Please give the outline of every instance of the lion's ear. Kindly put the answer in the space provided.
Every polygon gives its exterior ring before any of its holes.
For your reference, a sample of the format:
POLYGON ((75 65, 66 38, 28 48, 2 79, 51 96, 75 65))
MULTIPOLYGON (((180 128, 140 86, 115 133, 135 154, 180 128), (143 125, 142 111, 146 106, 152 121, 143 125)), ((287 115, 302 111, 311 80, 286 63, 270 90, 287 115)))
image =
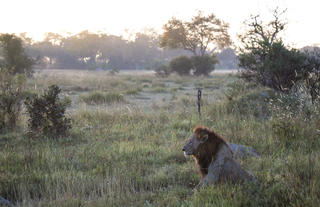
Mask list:
POLYGON ((203 143, 207 141, 208 139, 208 134, 206 134, 200 138, 200 143, 203 143))

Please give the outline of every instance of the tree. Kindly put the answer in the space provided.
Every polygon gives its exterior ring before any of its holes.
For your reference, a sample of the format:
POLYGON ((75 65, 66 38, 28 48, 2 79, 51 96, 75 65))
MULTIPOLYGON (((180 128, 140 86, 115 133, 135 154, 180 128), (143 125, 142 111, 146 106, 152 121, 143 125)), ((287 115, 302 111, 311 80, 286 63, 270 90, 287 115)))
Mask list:
POLYGON ((66 38, 62 40, 63 48, 70 53, 74 54, 77 58, 79 60, 90 68, 96 68, 97 66, 98 59, 104 57, 104 55, 101 51, 101 46, 103 45, 102 40, 103 42, 104 37, 98 34, 91 33, 87 31, 83 31, 78 34, 72 36, 68 38, 66 38))
POLYGON ((210 56, 212 56, 217 48, 223 48, 231 44, 231 40, 228 31, 228 27, 230 26, 219 19, 213 14, 206 16, 200 11, 197 15, 192 18, 190 22, 184 22, 175 18, 168 21, 168 23, 163 26, 164 32, 160 38, 160 46, 164 48, 169 48, 174 49, 181 48, 185 50, 189 51, 195 56, 199 56, 199 58, 195 58, 196 62, 194 66, 195 71, 199 71, 195 74, 209 74, 214 68, 215 61, 210 61, 213 65, 209 67, 205 68, 200 67, 205 66, 205 62, 209 63, 208 62, 210 56), (204 61, 203 63, 199 64, 199 62, 204 61), (200 72, 203 71, 204 73, 200 72))
POLYGON ((202 12, 198 12, 197 16, 194 16, 190 22, 184 22, 175 18, 168 21, 168 23, 163 26, 164 32, 160 38, 160 46, 174 49, 181 48, 187 50, 191 52, 196 56, 202 56, 213 53, 215 51, 209 49, 213 46, 223 48, 231 44, 231 40, 228 31, 229 25, 225 23, 219 19, 213 14, 207 15, 209 16, 204 16, 202 12))
POLYGON ((286 23, 281 20, 281 15, 285 13, 285 11, 278 12, 280 11, 276 8, 273 13, 273 20, 266 24, 261 21, 258 16, 252 16, 251 21, 247 24, 248 30, 244 35, 240 35, 240 39, 242 43, 243 47, 240 48, 239 61, 239 66, 245 70, 242 73, 242 77, 246 79, 282 92, 289 92, 296 82, 304 78, 309 67, 306 67, 305 63, 307 56, 303 53, 296 49, 286 47, 279 36, 279 33, 284 30, 286 23))
POLYGON ((26 54, 22 44, 22 40, 18 37, 13 34, 1 34, 0 37, 0 46, 2 47, 2 51, 3 61, 1 61, 1 66, 7 68, 14 73, 24 73, 31 74, 32 72, 32 67, 35 63, 35 61, 26 54))

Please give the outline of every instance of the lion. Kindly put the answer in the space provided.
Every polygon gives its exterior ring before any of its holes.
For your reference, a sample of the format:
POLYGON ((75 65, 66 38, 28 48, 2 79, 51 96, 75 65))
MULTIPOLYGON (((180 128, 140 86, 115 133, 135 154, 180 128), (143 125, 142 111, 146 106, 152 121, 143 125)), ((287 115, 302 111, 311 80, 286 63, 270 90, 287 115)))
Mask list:
POLYGON ((225 182, 229 181, 233 183, 245 182, 249 182, 254 180, 254 176, 242 168, 240 164, 234 159, 232 151, 226 141, 221 137, 213 131, 207 128, 200 126, 194 127, 193 133, 190 137, 186 142, 182 149, 185 156, 192 156, 196 162, 199 168, 200 174, 202 178, 196 188, 197 189, 205 185, 215 184, 221 182, 225 182))

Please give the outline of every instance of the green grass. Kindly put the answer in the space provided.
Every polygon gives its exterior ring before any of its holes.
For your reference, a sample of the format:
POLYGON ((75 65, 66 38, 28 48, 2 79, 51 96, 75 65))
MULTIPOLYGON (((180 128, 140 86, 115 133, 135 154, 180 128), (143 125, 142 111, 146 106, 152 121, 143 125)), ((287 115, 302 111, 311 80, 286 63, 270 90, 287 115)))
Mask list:
MULTIPOLYGON (((213 82, 213 86, 220 85, 219 89, 204 90, 202 113, 202 120, 198 119, 195 91, 187 91, 190 95, 185 95, 186 91, 175 91, 176 98, 166 106, 160 106, 153 110, 133 110, 129 105, 127 109, 109 111, 104 109, 78 108, 69 112, 73 120, 73 127, 69 136, 55 140, 50 138, 40 139, 29 139, 24 136, 24 125, 12 132, 0 134, 0 195, 19 206, 169 206, 185 206, 190 207, 199 206, 318 206, 320 201, 320 161, 319 157, 320 143, 320 136, 317 131, 320 125, 320 115, 315 111, 311 116, 299 111, 289 117, 288 109, 275 102, 269 107, 271 101, 266 101, 265 88, 257 88, 249 85, 239 88, 239 83, 231 84, 238 78, 227 75, 205 79, 178 78, 180 84, 171 87, 180 87, 182 83, 190 87, 196 82, 213 82), (256 175, 258 182, 254 184, 238 185, 222 184, 202 189, 198 192, 193 191, 193 187, 199 182, 200 178, 193 160, 185 159, 181 150, 186 138, 192 133, 193 126, 200 124, 210 127, 233 143, 250 145, 260 153, 262 157, 240 160, 241 164, 256 175), (215 94, 225 98, 208 99, 215 94), (231 99, 224 93, 233 94, 231 99)), ((171 81, 174 76, 161 81, 154 77, 123 77, 115 75, 115 79, 120 83, 114 85, 114 93, 120 93, 123 89, 121 85, 122 81, 129 85, 134 82, 152 83, 166 81, 171 81)), ((66 78, 66 82, 61 81, 62 87, 71 84, 70 80, 66 78)), ((89 93, 94 93, 93 86, 88 84, 89 93)), ((270 98, 282 99, 276 94, 270 94, 270 98)), ((81 92, 75 91, 76 96, 81 96, 81 92)), ((84 83, 94 82, 87 78, 84 83)), ((106 90, 110 88, 105 85, 106 90)))
POLYGON ((81 100, 88 104, 105 104, 120 103, 125 101, 123 95, 118 93, 113 92, 105 93, 97 91, 93 91, 88 94, 80 96, 81 100))
POLYGON ((130 95, 135 95, 139 94, 142 90, 142 88, 141 87, 137 87, 137 88, 128 89, 125 93, 125 94, 130 95))
POLYGON ((155 93, 164 93, 168 92, 168 89, 165 87, 152 87, 154 88, 150 88, 148 91, 148 92, 155 93))

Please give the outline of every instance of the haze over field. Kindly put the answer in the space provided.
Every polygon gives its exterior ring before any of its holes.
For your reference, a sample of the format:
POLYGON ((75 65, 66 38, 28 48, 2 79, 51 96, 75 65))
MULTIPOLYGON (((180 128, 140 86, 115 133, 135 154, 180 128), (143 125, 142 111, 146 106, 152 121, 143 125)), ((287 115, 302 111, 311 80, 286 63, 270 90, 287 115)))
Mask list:
POLYGON ((111 1, 95 0, 70 0, 66 1, 60 0, 53 1, 45 0, 32 0, 28 1, 14 0, 2 2, 2 11, 0 14, 0 18, 4 20, 0 29, 0 33, 17 33, 27 32, 27 35, 37 40, 41 40, 46 32, 52 32, 66 34, 70 33, 74 34, 84 30, 88 30, 94 32, 101 32, 123 36, 129 39, 129 34, 141 31, 147 28, 154 28, 160 33, 163 25, 173 16, 181 19, 188 20, 197 10, 201 10, 207 13, 213 12, 219 18, 230 24, 230 34, 233 41, 237 41, 236 34, 241 31, 243 21, 249 18, 250 14, 259 14, 266 20, 271 14, 270 10, 278 6, 282 9, 287 8, 286 18, 289 24, 288 28, 283 36, 286 43, 298 47, 319 44, 320 29, 314 26, 320 17, 318 10, 320 3, 315 0, 273 0, 269 1, 257 0, 245 0, 239 1, 227 0, 223 1, 213 0, 201 0, 197 1, 185 0, 168 1, 170 0, 158 1, 138 0, 134 1, 126 0, 111 1))

